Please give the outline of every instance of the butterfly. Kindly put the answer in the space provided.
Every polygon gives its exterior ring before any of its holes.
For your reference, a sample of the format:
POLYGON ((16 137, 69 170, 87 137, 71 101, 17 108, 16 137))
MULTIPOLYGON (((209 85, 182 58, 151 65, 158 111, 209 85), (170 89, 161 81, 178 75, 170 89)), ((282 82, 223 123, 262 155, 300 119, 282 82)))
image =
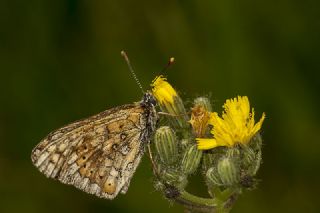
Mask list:
POLYGON ((124 105, 110 109, 85 119, 72 123, 52 132, 39 143, 32 151, 31 158, 34 165, 43 173, 48 177, 57 179, 63 183, 72 185, 86 192, 102 198, 112 199, 116 197, 119 192, 126 193, 132 177, 144 153, 146 145, 150 142, 151 136, 155 129, 158 118, 155 107, 156 103, 155 99, 151 93, 146 92, 141 101, 133 104, 124 105))
MULTIPOLYGON (((158 119, 158 114, 156 110, 156 99, 150 92, 146 92, 140 102, 121 106, 110 109, 88 118, 72 123, 52 132, 46 137, 32 150, 31 157, 33 164, 43 173, 48 177, 56 179, 66 184, 72 185, 86 192, 102 198, 111 199, 115 198, 119 192, 126 194, 132 177, 145 151, 146 146, 150 145, 150 140, 155 130, 158 119)), ((124 57, 132 74, 138 85, 142 89, 141 85, 136 76, 126 54, 123 50, 121 53, 124 57)))

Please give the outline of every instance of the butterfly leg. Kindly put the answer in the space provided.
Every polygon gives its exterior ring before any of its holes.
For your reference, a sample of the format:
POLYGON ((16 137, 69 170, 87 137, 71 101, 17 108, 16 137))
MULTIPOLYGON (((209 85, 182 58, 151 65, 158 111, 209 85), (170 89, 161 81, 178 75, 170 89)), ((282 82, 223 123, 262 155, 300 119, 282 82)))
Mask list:
POLYGON ((168 116, 173 117, 180 117, 185 116, 189 113, 184 114, 180 114, 176 115, 164 112, 158 112, 158 115, 168 116))
POLYGON ((153 170, 153 172, 157 177, 158 175, 159 174, 157 169, 156 164, 153 157, 151 148, 150 144, 147 145, 148 149, 149 157, 152 164, 153 170))

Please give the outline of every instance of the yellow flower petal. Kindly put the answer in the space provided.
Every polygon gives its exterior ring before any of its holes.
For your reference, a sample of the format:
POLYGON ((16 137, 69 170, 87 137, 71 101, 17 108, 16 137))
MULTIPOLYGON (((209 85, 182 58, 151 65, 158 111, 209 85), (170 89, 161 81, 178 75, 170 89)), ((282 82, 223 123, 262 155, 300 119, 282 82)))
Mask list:
POLYGON ((253 129, 252 132, 253 130, 253 135, 255 135, 261 128, 263 122, 266 116, 265 117, 265 113, 263 113, 261 118, 260 118, 259 122, 255 124, 255 126, 251 129, 253 129))
POLYGON ((167 81, 167 79, 161 75, 154 79, 151 85, 152 88, 152 92, 155 98, 162 104, 167 104, 165 103, 173 104, 174 100, 174 96, 175 98, 177 95, 176 91, 173 88, 167 81))
POLYGON ((250 104, 247 96, 239 97, 232 99, 228 99, 223 106, 224 110, 221 117, 216 113, 211 113, 210 117, 209 122, 213 127, 211 131, 215 141, 215 143, 206 141, 211 139, 197 139, 197 141, 201 141, 201 147, 200 145, 197 147, 206 148, 216 146, 226 146, 231 147, 238 143, 245 144, 249 143, 251 139, 261 128, 263 122, 265 118, 265 114, 263 112, 261 119, 255 125, 254 116, 254 111, 253 107, 250 113, 250 104))
POLYGON ((214 139, 200 138, 196 138, 197 144, 198 149, 201 150, 206 150, 214 148, 218 146, 217 141, 214 139))

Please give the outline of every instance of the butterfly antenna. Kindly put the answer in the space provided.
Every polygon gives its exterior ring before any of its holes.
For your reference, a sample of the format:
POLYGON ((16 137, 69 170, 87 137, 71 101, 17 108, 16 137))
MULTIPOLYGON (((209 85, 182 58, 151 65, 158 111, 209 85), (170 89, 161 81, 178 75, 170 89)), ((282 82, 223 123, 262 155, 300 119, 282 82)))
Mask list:
POLYGON ((170 57, 169 61, 168 62, 165 67, 161 70, 159 75, 161 75, 175 62, 175 58, 174 57, 170 57))
POLYGON ((141 84, 134 71, 131 64, 129 59, 125 51, 121 51, 121 54, 124 58, 133 77, 136 82, 141 90, 143 94, 145 93, 141 84))

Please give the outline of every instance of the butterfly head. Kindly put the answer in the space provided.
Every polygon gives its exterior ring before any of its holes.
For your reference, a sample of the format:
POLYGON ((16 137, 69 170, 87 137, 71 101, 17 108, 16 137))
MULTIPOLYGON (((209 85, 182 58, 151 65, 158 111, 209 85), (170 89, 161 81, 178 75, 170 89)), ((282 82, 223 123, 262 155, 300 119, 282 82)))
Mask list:
POLYGON ((156 106, 157 103, 155 98, 151 93, 147 92, 146 92, 143 97, 142 101, 143 105, 147 106, 148 107, 152 107, 156 106))

